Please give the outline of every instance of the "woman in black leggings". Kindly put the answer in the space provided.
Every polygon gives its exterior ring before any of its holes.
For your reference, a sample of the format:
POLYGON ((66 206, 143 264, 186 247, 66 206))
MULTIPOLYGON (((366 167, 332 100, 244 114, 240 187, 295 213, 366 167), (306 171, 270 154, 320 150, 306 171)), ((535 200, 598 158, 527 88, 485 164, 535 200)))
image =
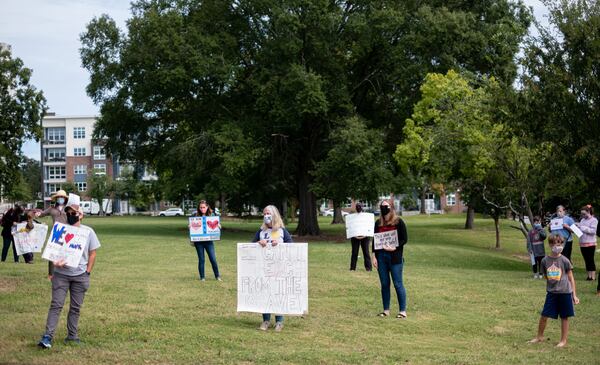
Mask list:
POLYGON ((576 224, 582 232, 583 234, 579 239, 580 249, 585 262, 587 274, 587 280, 590 281, 595 280, 595 275, 596 269, 594 257, 597 244, 596 241, 596 235, 598 222, 597 218, 593 216, 594 211, 592 205, 587 205, 581 208, 581 220, 576 224))

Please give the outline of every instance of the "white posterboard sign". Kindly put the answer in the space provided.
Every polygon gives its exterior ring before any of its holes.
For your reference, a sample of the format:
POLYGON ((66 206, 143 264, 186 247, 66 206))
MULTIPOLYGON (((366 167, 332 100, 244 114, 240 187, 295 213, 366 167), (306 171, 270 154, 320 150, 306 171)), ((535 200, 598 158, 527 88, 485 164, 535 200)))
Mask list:
POLYGON ((579 227, 574 224, 570 226, 570 228, 575 235, 579 238, 581 238, 583 236, 583 232, 581 231, 579 227))
POLYGON ((383 249, 384 246, 395 247, 399 246, 398 234, 396 229, 384 232, 376 233, 374 235, 374 249, 377 250, 383 249))
POLYGON ((189 228, 190 240, 191 242, 208 241, 215 241, 220 240, 220 235, 221 231, 220 226, 220 216, 204 216, 200 217, 189 217, 189 228))
POLYGON ((77 268, 83 253, 87 248, 88 238, 90 231, 86 229, 79 228, 74 226, 55 223, 53 227, 45 248, 43 252, 42 258, 52 262, 64 261, 67 267, 77 268))
POLYGON ((354 214, 350 214, 345 217, 346 233, 346 238, 348 239, 353 237, 357 237, 361 236, 366 237, 373 237, 374 231, 374 214, 370 213, 358 213, 354 214))
POLYGON ((237 252, 238 284, 238 303, 237 312, 272 313, 280 315, 302 315, 308 312, 308 243, 281 243, 275 246, 268 245, 264 247, 257 243, 238 243, 237 252))
POLYGON ((564 228, 563 225, 563 219, 561 218, 554 218, 556 219, 552 219, 550 223, 550 230, 552 231, 556 230, 560 230, 564 228))
POLYGON ((16 231, 14 235, 13 234, 17 255, 21 255, 32 252, 41 252, 48 230, 48 226, 44 224, 40 224, 34 223, 34 227, 31 231, 27 231, 26 227, 27 223, 19 223, 16 227, 16 231))

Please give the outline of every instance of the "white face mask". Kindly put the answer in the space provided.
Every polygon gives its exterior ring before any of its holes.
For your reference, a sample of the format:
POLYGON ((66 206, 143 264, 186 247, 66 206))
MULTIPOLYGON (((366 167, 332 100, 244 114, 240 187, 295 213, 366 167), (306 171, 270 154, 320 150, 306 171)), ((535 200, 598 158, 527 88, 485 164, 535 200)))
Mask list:
POLYGON ((563 250, 563 246, 559 245, 556 245, 552 247, 552 252, 555 254, 560 254, 563 250))
POLYGON ((265 214, 263 218, 264 223, 267 224, 271 224, 272 222, 272 216, 269 214, 265 214))

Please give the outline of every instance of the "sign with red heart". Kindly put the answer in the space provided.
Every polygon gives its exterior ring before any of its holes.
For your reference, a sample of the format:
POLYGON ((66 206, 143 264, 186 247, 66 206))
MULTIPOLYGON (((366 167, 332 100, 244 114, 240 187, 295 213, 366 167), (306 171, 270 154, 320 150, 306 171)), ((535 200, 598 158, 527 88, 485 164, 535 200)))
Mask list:
POLYGON ((67 266, 73 268, 78 267, 84 251, 87 247, 90 230, 86 228, 67 225, 60 223, 54 223, 45 248, 42 255, 42 258, 52 262, 64 261, 67 266))
POLYGON ((220 216, 204 216, 200 217, 189 217, 189 233, 191 242, 212 241, 216 241, 220 240, 220 216))

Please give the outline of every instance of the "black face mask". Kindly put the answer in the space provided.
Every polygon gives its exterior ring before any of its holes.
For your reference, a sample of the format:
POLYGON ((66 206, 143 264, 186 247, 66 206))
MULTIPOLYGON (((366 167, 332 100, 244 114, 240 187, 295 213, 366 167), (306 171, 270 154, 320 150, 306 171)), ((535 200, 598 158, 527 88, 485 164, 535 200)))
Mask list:
POLYGON ((386 205, 381 205, 380 208, 381 213, 383 216, 387 215, 390 211, 390 207, 386 205))
POLYGON ((79 222, 79 217, 78 215, 74 215, 68 214, 67 217, 67 221, 69 225, 73 225, 79 222))

